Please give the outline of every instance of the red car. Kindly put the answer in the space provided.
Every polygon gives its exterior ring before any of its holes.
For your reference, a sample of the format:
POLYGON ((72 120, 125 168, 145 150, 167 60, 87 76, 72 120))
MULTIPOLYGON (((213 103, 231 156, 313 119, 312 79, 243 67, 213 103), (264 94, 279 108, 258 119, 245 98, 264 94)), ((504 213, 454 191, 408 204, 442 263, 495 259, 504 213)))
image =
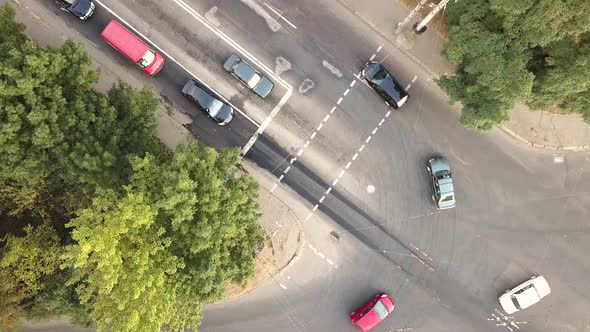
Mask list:
POLYGON ((363 331, 368 331, 377 325, 389 315, 394 309, 394 302, 388 294, 380 293, 362 307, 351 314, 350 317, 351 323, 363 331))

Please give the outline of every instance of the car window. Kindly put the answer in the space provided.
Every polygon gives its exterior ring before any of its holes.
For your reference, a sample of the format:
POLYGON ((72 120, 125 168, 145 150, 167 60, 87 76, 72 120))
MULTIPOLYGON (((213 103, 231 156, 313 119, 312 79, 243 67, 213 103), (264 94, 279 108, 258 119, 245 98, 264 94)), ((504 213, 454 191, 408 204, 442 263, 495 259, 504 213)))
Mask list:
POLYGON ((387 71, 383 68, 382 68, 373 76, 373 80, 382 80, 388 77, 389 75, 387 71))
POLYGON ((389 312, 386 306, 380 301, 378 301, 373 308, 380 318, 382 321, 389 313, 389 312))
POLYGON ((151 65, 155 60, 156 56, 155 52, 149 49, 148 49, 141 59, 138 61, 138 65, 143 68, 145 68, 151 65))
POLYGON ((79 0, 62 0, 63 3, 68 7, 75 5, 79 0))
POLYGON ((435 177, 440 180, 440 179, 444 179, 452 177, 451 176, 451 172, 447 170, 440 170, 442 171, 438 171, 435 173, 435 177))
POLYGON ((444 196, 441 200, 440 202, 445 202, 452 201, 454 199, 453 195, 446 195, 448 196, 444 196))

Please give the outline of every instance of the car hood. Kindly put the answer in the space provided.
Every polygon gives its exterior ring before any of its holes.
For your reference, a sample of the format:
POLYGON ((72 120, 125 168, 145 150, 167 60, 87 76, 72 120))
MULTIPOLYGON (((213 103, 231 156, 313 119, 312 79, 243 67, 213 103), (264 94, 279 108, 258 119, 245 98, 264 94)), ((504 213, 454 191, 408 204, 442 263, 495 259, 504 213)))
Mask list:
POLYGON ((223 125, 227 124, 228 123, 232 120, 233 116, 233 109, 229 106, 224 104, 224 105, 219 112, 214 118, 216 121, 223 125))
POLYGON ((270 93, 274 86, 274 83, 267 78, 263 76, 262 76, 260 81, 258 83, 254 88, 253 91, 258 95, 263 98, 267 96, 270 93))
POLYGON ((450 171, 450 166, 447 159, 438 157, 440 158, 435 158, 431 159, 430 164, 433 175, 439 171, 450 171))
POLYGON ((91 1, 89 0, 79 0, 77 3, 67 9, 75 15, 82 17, 88 13, 90 11, 91 7, 91 1))

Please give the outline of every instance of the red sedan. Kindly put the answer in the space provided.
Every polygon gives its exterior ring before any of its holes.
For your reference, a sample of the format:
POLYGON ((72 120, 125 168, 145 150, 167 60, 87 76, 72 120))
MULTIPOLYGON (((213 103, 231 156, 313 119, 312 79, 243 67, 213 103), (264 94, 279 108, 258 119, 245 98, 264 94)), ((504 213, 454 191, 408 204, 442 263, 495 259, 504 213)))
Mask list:
POLYGON ((368 331, 377 325, 389 315, 394 309, 394 302, 388 294, 380 293, 359 309, 352 313, 350 316, 351 323, 363 331, 368 331))

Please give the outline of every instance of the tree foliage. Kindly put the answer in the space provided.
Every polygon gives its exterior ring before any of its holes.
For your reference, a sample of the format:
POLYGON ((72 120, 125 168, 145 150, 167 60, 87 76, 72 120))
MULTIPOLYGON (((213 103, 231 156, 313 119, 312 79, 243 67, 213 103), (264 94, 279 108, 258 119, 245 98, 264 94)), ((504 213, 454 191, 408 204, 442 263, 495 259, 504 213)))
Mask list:
POLYGON ((24 228, 26 235, 22 237, 9 235, 4 238, 5 243, 0 260, 0 299, 0 326, 11 328, 18 326, 19 322, 25 315, 23 308, 26 302, 43 290, 47 279, 56 273, 59 267, 63 250, 56 232, 47 222, 36 227, 28 225, 24 228))
POLYGON ((122 195, 109 191, 104 191, 68 225, 72 230, 72 237, 77 243, 68 248, 65 265, 75 270, 70 283, 79 283, 77 290, 83 303, 92 303, 91 315, 99 330, 128 331, 158 331, 162 326, 176 331, 185 327, 196 329, 200 321, 200 311, 202 304, 219 297, 229 282, 245 282, 253 272, 252 252, 263 240, 261 232, 255 222, 257 218, 257 186, 250 177, 237 176, 234 167, 238 160, 238 152, 233 150, 218 153, 211 149, 189 144, 178 148, 172 159, 160 164, 151 156, 133 158, 133 171, 130 184, 122 195))
POLYGON ((583 0, 527 0, 523 1, 495 0, 480 1, 466 0, 450 5, 447 17, 450 38, 444 52, 448 59, 459 66, 454 76, 443 76, 438 82, 448 93, 452 102, 461 101, 463 105, 462 124, 467 127, 486 130, 508 119, 510 111, 517 100, 527 101, 533 108, 541 108, 555 105, 562 106, 566 111, 583 112, 585 92, 589 91, 588 47, 585 33, 590 31, 590 2, 583 0))

